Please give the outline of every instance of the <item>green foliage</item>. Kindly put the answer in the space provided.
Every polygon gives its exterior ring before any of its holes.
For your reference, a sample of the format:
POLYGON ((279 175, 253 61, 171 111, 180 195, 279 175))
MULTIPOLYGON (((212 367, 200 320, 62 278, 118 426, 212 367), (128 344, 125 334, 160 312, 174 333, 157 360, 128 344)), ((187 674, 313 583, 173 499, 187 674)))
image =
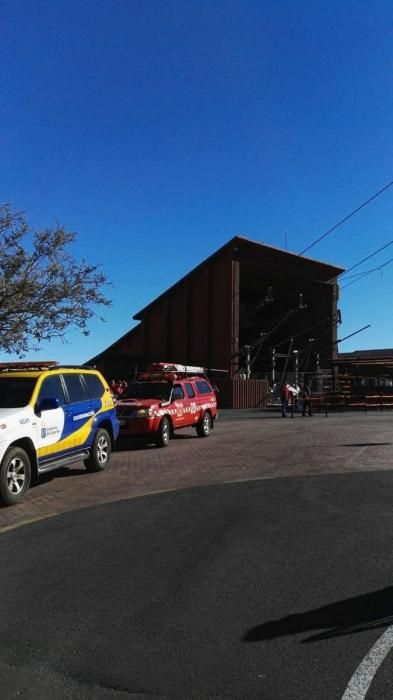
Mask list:
POLYGON ((99 314, 93 309, 97 306, 107 306, 111 303, 100 290, 109 283, 99 266, 87 264, 85 260, 76 260, 69 251, 69 246, 76 240, 76 235, 59 226, 39 231, 32 231, 23 212, 14 212, 9 204, 0 205, 0 349, 8 353, 17 353, 21 355, 32 349, 37 349, 40 343, 54 338, 64 338, 67 332, 73 329, 79 329, 88 336, 88 320, 99 314))

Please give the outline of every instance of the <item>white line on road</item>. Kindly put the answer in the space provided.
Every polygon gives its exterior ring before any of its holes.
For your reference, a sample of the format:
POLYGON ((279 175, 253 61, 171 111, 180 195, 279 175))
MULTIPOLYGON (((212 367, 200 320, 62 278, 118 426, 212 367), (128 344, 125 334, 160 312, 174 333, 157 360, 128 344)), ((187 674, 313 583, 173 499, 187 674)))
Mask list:
POLYGON ((393 647, 393 626, 390 626, 381 636, 373 646, 358 667, 352 677, 341 700, 364 700, 374 677, 389 652, 393 647))

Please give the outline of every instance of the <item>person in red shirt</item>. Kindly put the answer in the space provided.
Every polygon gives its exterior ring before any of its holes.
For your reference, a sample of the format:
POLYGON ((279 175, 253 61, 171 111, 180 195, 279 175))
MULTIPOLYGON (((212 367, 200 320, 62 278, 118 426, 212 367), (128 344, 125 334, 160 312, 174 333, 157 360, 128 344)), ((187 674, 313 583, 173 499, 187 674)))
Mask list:
POLYGON ((124 380, 122 380, 118 382, 117 391, 118 398, 120 398, 126 393, 128 386, 127 382, 124 380))

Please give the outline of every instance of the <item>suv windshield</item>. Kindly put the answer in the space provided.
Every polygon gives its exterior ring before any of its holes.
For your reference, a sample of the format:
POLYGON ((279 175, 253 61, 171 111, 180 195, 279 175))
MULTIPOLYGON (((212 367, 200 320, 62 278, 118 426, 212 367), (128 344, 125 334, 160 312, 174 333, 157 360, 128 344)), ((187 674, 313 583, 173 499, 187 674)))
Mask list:
POLYGON ((121 398, 157 399, 162 401, 166 401, 170 399, 171 385, 167 382, 134 382, 129 385, 125 394, 121 398))
POLYGON ((17 408, 25 406, 28 404, 37 380, 36 378, 16 377, 0 377, 0 408, 17 408))

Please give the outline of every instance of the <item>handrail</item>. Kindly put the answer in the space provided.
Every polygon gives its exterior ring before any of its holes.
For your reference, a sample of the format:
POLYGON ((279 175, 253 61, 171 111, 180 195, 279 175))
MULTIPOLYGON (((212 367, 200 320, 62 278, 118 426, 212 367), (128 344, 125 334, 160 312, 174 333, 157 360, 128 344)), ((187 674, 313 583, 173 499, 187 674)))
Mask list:
POLYGON ((339 411, 352 410, 361 410, 365 412, 368 410, 378 410, 381 412, 386 409, 393 409, 393 394, 388 394, 380 392, 357 394, 345 394, 341 392, 333 392, 324 396, 325 415, 330 411, 341 410, 339 411))

